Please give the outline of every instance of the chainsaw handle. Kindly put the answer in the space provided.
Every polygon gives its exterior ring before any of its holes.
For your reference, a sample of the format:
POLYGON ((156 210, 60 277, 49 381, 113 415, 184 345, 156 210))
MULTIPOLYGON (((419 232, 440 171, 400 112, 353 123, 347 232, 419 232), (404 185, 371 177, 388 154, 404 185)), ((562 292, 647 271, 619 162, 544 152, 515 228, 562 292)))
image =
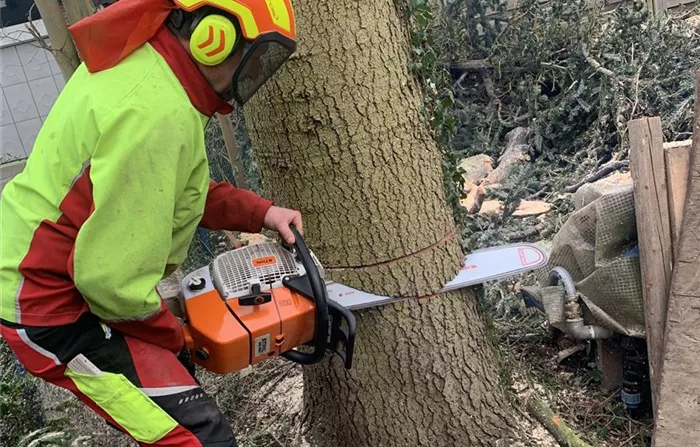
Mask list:
POLYGON ((321 361, 324 357, 328 332, 328 306, 327 291, 324 283, 305 243, 294 225, 289 225, 295 239, 295 246, 297 254, 306 272, 311 288, 315 303, 315 327, 313 343, 313 353, 304 353, 292 350, 280 354, 287 359, 302 364, 312 364, 321 361))

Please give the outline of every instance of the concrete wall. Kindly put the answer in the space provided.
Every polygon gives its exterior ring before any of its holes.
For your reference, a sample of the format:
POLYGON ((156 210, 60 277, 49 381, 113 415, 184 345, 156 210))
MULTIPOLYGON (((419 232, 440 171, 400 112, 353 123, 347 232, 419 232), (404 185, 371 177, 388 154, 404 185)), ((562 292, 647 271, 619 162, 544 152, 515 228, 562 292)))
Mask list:
MULTIPOLYGON (((0 135, 1 145, 0 164, 26 159, 32 149, 34 141, 45 118, 49 112, 65 83, 58 66, 51 52, 43 48, 26 29, 25 24, 0 29, 0 89, 2 105, 0 135)), ((45 38, 46 33, 41 20, 34 22, 41 35, 45 38)))

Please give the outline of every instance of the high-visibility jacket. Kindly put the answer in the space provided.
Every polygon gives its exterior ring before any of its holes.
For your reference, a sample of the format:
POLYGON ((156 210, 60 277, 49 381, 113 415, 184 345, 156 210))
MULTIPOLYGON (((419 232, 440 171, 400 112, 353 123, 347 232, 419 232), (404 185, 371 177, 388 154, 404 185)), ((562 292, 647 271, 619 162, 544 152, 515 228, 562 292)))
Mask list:
POLYGON ((231 106, 216 95, 174 35, 163 27, 154 38, 109 70, 90 74, 81 64, 62 91, 38 135, 25 169, 4 187, 0 201, 0 315, 3 325, 51 326, 71 323, 88 310, 116 329, 176 351, 184 343, 180 326, 157 293, 156 284, 184 261, 197 226, 259 233, 271 202, 227 183, 211 183, 205 149, 205 127, 214 112, 231 113, 231 106))

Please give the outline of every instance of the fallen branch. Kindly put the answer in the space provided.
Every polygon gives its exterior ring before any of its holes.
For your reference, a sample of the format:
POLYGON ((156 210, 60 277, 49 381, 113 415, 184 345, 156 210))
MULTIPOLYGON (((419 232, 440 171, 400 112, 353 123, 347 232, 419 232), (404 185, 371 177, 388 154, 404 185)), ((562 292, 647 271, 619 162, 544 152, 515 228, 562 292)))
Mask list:
POLYGON ((604 165, 597 171, 593 174, 577 183, 567 187, 563 190, 567 193, 572 193, 576 192, 579 188, 585 184, 594 182, 620 169, 627 168, 629 167, 629 161, 626 160, 622 161, 612 161, 604 165))
POLYGON ((634 79, 629 77, 623 76, 619 76, 611 70, 606 68, 599 62, 589 54, 588 48, 586 44, 582 43, 581 45, 582 53, 584 57, 588 64, 598 72, 619 82, 619 81, 634 82, 634 79))
POLYGON ((572 355, 576 353, 585 349, 585 345, 581 344, 578 344, 571 347, 558 352, 555 356, 551 358, 551 361, 555 361, 556 363, 560 363, 567 358, 572 355))
POLYGON ((529 128, 520 127, 516 127, 507 134, 507 142, 505 150, 498 160, 498 166, 492 171, 488 175, 481 184, 485 186, 499 183, 505 179, 514 165, 527 162, 529 159, 527 155, 530 149, 529 143, 531 132, 529 128))
POLYGON ((450 67, 451 69, 466 72, 477 72, 484 71, 493 70, 494 68, 492 64, 485 60, 467 60, 467 61, 451 63, 450 67))
POLYGON ((545 427, 562 447, 593 447, 584 441, 558 416, 543 402, 538 398, 531 394, 526 397, 526 405, 531 415, 545 427))
POLYGON ((537 192, 525 197, 524 200, 529 200, 527 201, 535 200, 539 199, 542 196, 549 190, 549 186, 545 185, 537 192))
POLYGON ((527 228, 523 230, 510 232, 504 235, 506 239, 510 242, 521 241, 539 234, 548 228, 548 225, 545 223, 541 223, 534 226, 527 228))

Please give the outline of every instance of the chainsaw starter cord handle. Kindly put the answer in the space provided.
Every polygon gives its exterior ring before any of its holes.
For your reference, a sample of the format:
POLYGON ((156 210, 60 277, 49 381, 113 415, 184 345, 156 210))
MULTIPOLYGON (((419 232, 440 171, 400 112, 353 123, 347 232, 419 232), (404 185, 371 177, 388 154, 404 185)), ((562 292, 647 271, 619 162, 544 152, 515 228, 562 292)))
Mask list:
POLYGON ((295 245, 297 254, 306 272, 314 298, 315 304, 315 329, 313 343, 314 349, 312 353, 304 353, 293 350, 287 351, 281 355, 288 359, 301 364, 312 364, 321 361, 324 357, 328 333, 328 314, 327 291, 324 283, 305 243, 294 225, 289 225, 295 239, 295 245))

